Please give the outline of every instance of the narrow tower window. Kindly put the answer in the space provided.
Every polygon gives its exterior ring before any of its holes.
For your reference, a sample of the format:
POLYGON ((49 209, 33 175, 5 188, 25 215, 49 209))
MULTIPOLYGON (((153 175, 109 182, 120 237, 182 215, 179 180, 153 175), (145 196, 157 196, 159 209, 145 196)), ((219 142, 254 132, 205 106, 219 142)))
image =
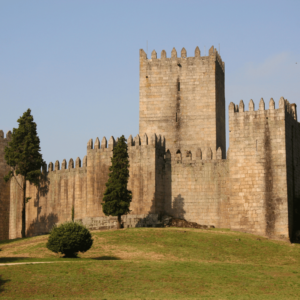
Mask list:
POLYGON ((177 85, 178 91, 180 91, 180 82, 178 82, 177 85))
POLYGON ((177 112, 176 114, 176 123, 177 121, 177 112))

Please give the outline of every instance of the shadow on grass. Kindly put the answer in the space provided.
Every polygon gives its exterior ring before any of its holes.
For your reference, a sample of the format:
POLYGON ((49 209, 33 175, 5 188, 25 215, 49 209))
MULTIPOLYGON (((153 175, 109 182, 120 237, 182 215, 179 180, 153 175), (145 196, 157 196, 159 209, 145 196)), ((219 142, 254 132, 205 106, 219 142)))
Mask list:
POLYGON ((0 257, 0 264, 10 263, 27 262, 40 262, 57 261, 61 259, 59 258, 46 258, 28 257, 0 257))
POLYGON ((29 259, 22 257, 1 257, 0 259, 0 263, 8 263, 21 262, 29 259))
POLYGON ((94 260, 120 260, 120 258, 113 256, 100 256, 102 257, 91 258, 94 260))
POLYGON ((5 284, 6 283, 10 281, 11 280, 5 280, 1 278, 3 276, 0 275, 0 294, 3 290, 4 292, 4 287, 3 287, 5 284))
POLYGON ((28 260, 28 258, 20 257, 0 257, 0 263, 10 263, 19 262, 23 262, 27 260, 28 260))

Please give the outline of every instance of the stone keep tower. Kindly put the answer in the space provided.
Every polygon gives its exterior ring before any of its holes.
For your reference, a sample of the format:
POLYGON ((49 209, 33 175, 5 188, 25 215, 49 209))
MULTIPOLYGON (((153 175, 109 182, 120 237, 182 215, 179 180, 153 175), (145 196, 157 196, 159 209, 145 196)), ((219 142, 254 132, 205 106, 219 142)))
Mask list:
POLYGON ((216 156, 216 151, 220 146, 225 159, 226 148, 225 125, 225 113, 224 64, 214 46, 210 48, 208 56, 201 56, 199 48, 197 46, 194 57, 188 57, 185 49, 181 49, 181 57, 177 57, 177 53, 174 47, 172 51, 171 58, 167 58, 165 50, 161 51, 161 58, 157 59, 157 54, 154 49, 151 55, 151 59, 147 59, 146 53, 141 48, 140 53, 140 88, 139 133, 142 137, 146 132, 148 136, 158 132, 165 136, 166 140, 166 148, 173 152, 178 150, 195 152, 198 148, 204 149, 210 147, 215 158, 216 156))

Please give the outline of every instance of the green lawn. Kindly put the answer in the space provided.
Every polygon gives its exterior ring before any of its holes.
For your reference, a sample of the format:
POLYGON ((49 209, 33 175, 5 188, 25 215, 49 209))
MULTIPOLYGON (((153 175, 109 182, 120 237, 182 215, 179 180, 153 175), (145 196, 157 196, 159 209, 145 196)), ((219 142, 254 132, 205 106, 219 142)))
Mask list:
POLYGON ((51 264, 0 266, 0 299, 16 299, 20 298, 43 299, 53 298, 68 299, 300 299, 300 245, 270 240, 253 235, 222 230, 210 230, 167 228, 137 228, 117 231, 93 232, 94 244, 91 250, 76 259, 64 259, 46 249, 47 236, 43 236, 0 243, 0 263, 40 261, 51 261, 51 264))

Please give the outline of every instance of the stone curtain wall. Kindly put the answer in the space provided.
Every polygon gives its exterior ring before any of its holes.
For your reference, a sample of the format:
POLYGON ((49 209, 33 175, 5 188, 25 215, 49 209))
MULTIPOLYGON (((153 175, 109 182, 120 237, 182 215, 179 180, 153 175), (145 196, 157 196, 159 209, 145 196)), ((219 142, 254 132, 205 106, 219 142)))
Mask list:
POLYGON ((229 159, 229 174, 231 181, 230 209, 229 211, 231 228, 269 236, 275 236, 283 238, 289 238, 288 219, 288 210, 286 161, 285 140, 286 136, 285 127, 285 110, 280 99, 279 109, 275 109, 275 104, 272 98, 269 102, 269 109, 265 111, 265 104, 263 99, 261 99, 258 110, 255 111, 252 99, 249 104, 249 111, 245 111, 245 106, 242 100, 239 105, 229 104, 229 135, 230 145, 228 157, 229 159))
MULTIPOLYGON (((48 165, 48 172, 44 173, 43 180, 39 188, 27 183, 27 197, 31 197, 26 207, 26 222, 27 234, 31 236, 43 234, 49 232, 54 224, 72 220, 72 207, 74 206, 75 220, 81 221, 95 229, 95 222, 99 228, 110 228, 116 226, 116 219, 111 217, 107 218, 103 213, 101 204, 106 186, 111 163, 112 151, 116 142, 112 136, 109 142, 104 137, 100 145, 99 139, 89 141, 87 147, 87 154, 82 163, 78 157, 75 162, 71 158, 68 164, 65 159, 61 164, 57 161, 48 165)), ((150 139, 145 135, 142 139, 138 136, 133 139, 129 137, 128 144, 130 167, 130 176, 128 187, 133 193, 131 208, 131 216, 126 217, 126 226, 153 224, 151 214, 163 210, 163 180, 161 180, 163 172, 163 156, 165 152, 164 139, 160 136, 153 135, 150 139), (159 174, 161 178, 156 179, 159 174)), ((11 184, 9 239, 21 237, 21 207, 22 191, 13 180, 11 184)))
POLYGON ((95 141, 94 149, 92 140, 88 143, 87 158, 88 171, 87 172, 87 209, 86 214, 81 217, 92 217, 105 216, 102 210, 101 202, 105 191, 106 187, 105 185, 108 179, 109 167, 111 164, 112 151, 114 146, 115 141, 113 137, 111 137, 107 144, 106 138, 105 137, 102 139, 101 146, 98 137, 95 141))
POLYGON ((164 138, 157 136, 154 134, 148 139, 148 135, 144 135, 141 139, 138 134, 133 141, 130 135, 128 142, 130 169, 130 174, 128 187, 132 192, 131 214, 138 215, 161 212, 163 211, 163 199, 164 195, 162 175, 163 175, 162 170, 164 165, 163 156, 165 152, 164 138))
POLYGON ((200 155, 196 156, 195 153, 181 155, 172 153, 166 158, 165 177, 165 211, 173 217, 184 219, 191 222, 195 222, 201 225, 212 225, 216 227, 229 227, 230 222, 229 218, 227 205, 228 201, 228 196, 230 192, 228 162, 221 159, 223 154, 219 153, 219 159, 212 160, 210 155, 200 155))
MULTIPOLYGON (((12 179, 10 183, 10 199, 9 220, 9 229, 8 233, 9 235, 9 239, 19 238, 21 237, 22 219, 21 221, 22 203, 22 196, 23 194, 21 189, 17 183, 16 184, 16 179, 12 179)), ((19 175, 17 179, 20 183, 22 179, 20 176, 19 175)), ((29 197, 30 192, 27 190, 26 197, 29 197)))
POLYGON ((286 144, 286 153, 287 175, 288 202, 289 222, 290 235, 291 237, 299 239, 299 234, 295 235, 300 229, 300 125, 297 121, 297 115, 296 104, 291 104, 285 99, 281 99, 281 106, 284 107, 285 112, 286 144))
MULTIPOLYGON (((132 190, 133 198, 130 215, 123 219, 126 227, 145 226, 155 226, 160 214, 167 213, 173 216, 203 225, 210 225, 288 239, 294 222, 293 217, 300 192, 300 174, 298 165, 300 145, 298 137, 299 125, 296 121, 292 109, 287 106, 285 100, 281 98, 279 108, 275 110, 275 102, 271 100, 267 111, 263 100, 261 100, 259 110, 255 111, 253 101, 249 105, 249 111, 245 111, 243 101, 238 106, 231 103, 229 109, 230 148, 228 152, 228 157, 225 161, 220 147, 216 152, 214 159, 211 147, 198 148, 194 151, 166 151, 164 137, 153 135, 149 137, 145 135, 128 138, 128 143, 130 166, 130 177, 128 187, 132 190)), ((101 202, 107 181, 112 152, 115 142, 113 136, 109 141, 96 139, 95 144, 90 140, 87 147, 87 154, 81 166, 80 160, 58 163, 50 163, 43 183, 38 190, 33 186, 28 185, 27 197, 32 197, 27 206, 27 227, 29 235, 41 234, 49 231, 54 224, 70 220, 73 204, 75 209, 75 219, 81 221, 92 229, 115 227, 116 219, 112 217, 106 218, 102 211, 101 202)), ((11 181, 10 228, 10 238, 21 237, 21 189, 11 181)))
POLYGON ((7 146, 11 136, 11 132, 9 130, 7 133, 5 138, 2 130, 0 130, 0 240, 4 240, 9 238, 8 232, 9 230, 9 218, 10 200, 9 202, 10 196, 10 190, 9 186, 10 184, 5 182, 3 177, 8 173, 10 169, 6 163, 6 162, 4 158, 4 150, 6 146, 7 146))
POLYGON ((152 52, 151 59, 147 59, 146 54, 143 50, 140 50, 140 108, 139 131, 140 136, 143 136, 146 132, 149 136, 159 131, 166 139, 166 149, 186 149, 191 151, 195 151, 197 147, 210 147, 215 158, 217 148, 221 147, 224 153, 226 148, 225 141, 225 109, 224 86, 224 64, 216 50, 212 47, 209 51, 209 56, 201 56, 199 48, 197 46, 194 57, 188 57, 184 47, 179 58, 175 49, 172 50, 171 58, 167 58, 164 49, 161 53, 161 57, 159 60, 155 51, 152 52), (215 107, 220 104, 219 108, 215 107))
MULTIPOLYGON (((163 166, 162 160, 165 150, 163 137, 154 135, 148 138, 147 134, 142 137, 138 135, 133 139, 131 135, 127 140, 130 168, 130 175, 128 185, 128 189, 132 191, 133 198, 130 209, 132 210, 131 214, 139 215, 143 214, 154 213, 162 201, 162 185, 161 181, 157 182, 156 174, 163 166)), ((101 204, 106 187, 106 183, 108 179, 109 167, 111 164, 112 151, 116 142, 112 136, 108 143, 108 148, 106 148, 106 140, 104 137, 101 144, 97 138, 94 149, 89 146, 87 158, 88 162, 87 184, 88 186, 88 203, 89 209, 85 216, 94 217, 100 217, 104 216, 101 204)), ((90 145, 93 145, 91 140, 90 145)))
MULTIPOLYGON (((44 172, 43 180, 39 188, 37 188, 27 182, 27 191, 26 196, 31 198, 26 206, 26 224, 27 234, 30 236, 42 234, 49 232, 54 224, 66 221, 70 221, 72 216, 72 208, 74 205, 75 217, 81 217, 86 215, 86 209, 87 205, 86 196, 86 176, 87 170, 86 163, 86 159, 83 160, 84 165, 82 167, 79 157, 74 165, 73 159, 70 159, 69 164, 64 160, 61 165, 57 161, 54 167, 51 162, 48 167, 48 172, 44 172)), ((10 225, 9 234, 11 238, 21 237, 21 206, 22 192, 16 183, 12 180, 11 190, 10 225)))

